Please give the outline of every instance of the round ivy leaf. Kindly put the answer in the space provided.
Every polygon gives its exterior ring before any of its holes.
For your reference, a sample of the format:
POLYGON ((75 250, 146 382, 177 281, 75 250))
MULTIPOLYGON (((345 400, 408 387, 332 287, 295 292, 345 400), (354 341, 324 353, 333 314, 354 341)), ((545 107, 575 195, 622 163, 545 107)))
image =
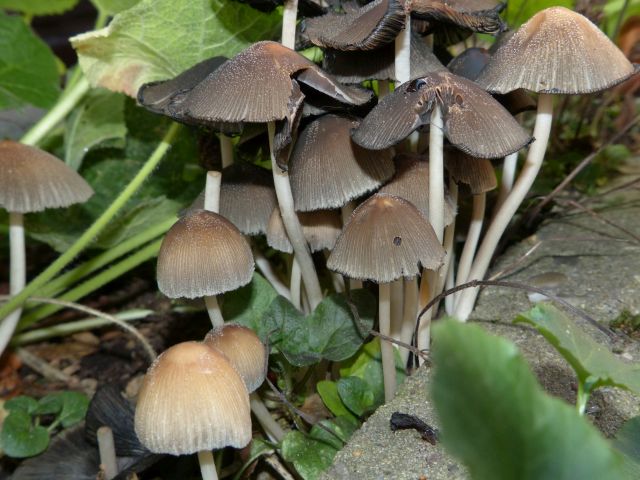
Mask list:
POLYGON ((16 458, 22 458, 34 456, 46 450, 49 443, 49 435, 47 429, 41 426, 34 426, 29 414, 20 410, 14 410, 8 415, 4 421, 0 439, 2 448, 8 456, 16 458))
POLYGON ((34 399, 30 397, 26 396, 19 396, 14 398, 13 398, 4 403, 4 409, 11 412, 17 411, 21 411, 29 414, 33 414, 37 410, 38 406, 38 402, 34 399))

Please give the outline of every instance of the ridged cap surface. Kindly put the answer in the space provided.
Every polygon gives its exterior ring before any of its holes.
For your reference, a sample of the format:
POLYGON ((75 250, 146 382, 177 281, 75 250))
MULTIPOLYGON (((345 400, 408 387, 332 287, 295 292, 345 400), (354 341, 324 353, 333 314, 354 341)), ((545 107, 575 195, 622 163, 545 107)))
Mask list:
POLYGON ((445 166, 451 176, 458 183, 462 183, 467 185, 473 195, 485 193, 494 189, 498 186, 494 168, 492 164, 488 159, 474 158, 454 148, 445 149, 445 166))
MULTIPOLYGON (((317 210, 310 212, 298 212, 297 214, 300 221, 305 239, 308 243, 309 247, 312 252, 320 251, 324 249, 332 250, 342 227, 341 219, 338 211, 332 210, 317 210)), ((269 221, 266 234, 268 245, 279 251, 287 253, 293 253, 293 248, 288 237, 281 217, 279 208, 275 208, 269 221)))

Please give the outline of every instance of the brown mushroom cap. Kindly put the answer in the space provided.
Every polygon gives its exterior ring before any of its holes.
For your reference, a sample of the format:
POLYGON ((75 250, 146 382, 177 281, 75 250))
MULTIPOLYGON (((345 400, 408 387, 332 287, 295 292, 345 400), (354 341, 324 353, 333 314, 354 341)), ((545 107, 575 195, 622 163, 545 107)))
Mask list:
POLYGON ((217 449, 229 446, 240 448, 248 444, 252 437, 249 398, 248 392, 238 372, 233 368, 224 354, 202 343, 196 342, 185 342, 173 346, 160 355, 147 371, 138 399, 135 415, 135 430, 140 440, 151 452, 178 455, 194 453, 199 451, 217 449))
POLYGON ((53 208, 66 207, 73 204, 85 202, 94 194, 93 190, 81 176, 56 157, 40 149, 13 141, 0 141, 0 206, 11 212, 24 213, 41 211, 47 208, 53 208))
POLYGON ((399 197, 380 193, 374 195, 355 209, 341 233, 327 262, 328 268, 353 278, 385 283, 393 281, 401 277, 411 277, 420 273, 419 264, 428 269, 437 269, 441 264, 445 253, 428 221, 410 202, 399 197))
POLYGON ((205 344, 222 352, 240 375, 250 393, 256 390, 264 381, 267 369, 266 358, 266 347, 252 330, 244 326, 232 324, 226 324, 210 331, 203 340, 205 344))
MULTIPOLYGON (((341 219, 338 211, 332 210, 318 210, 309 212, 298 212, 297 215, 301 224, 305 240, 309 243, 310 251, 315 252, 326 249, 331 250, 334 246, 336 240, 341 231, 342 225, 341 219)), ((293 253, 293 248, 288 237, 281 217, 279 208, 276 207, 273 212, 270 218, 266 233, 268 245, 279 251, 287 253, 293 253)))
POLYGON ((293 118, 304 97, 297 86, 294 76, 302 83, 311 87, 344 103, 359 104, 366 103, 370 98, 370 92, 352 87, 341 86, 312 62, 296 52, 275 42, 263 41, 252 45, 222 65, 176 102, 170 103, 169 110, 176 115, 196 121, 213 122, 265 122, 293 118))
POLYGON ((488 159, 475 158, 464 153, 454 148, 447 148, 444 155, 445 165, 449 173, 456 183, 462 183, 468 185, 471 192, 474 195, 485 193, 494 189, 498 186, 494 168, 488 159))
MULTIPOLYGON (((429 219, 429 171, 428 156, 424 155, 403 153, 398 155, 393 159, 396 167, 396 172, 391 181, 382 187, 378 193, 386 193, 400 197, 410 202, 423 214, 425 218, 429 219)), ((456 215, 456 206, 448 192, 445 189, 444 218, 444 225, 446 226, 452 223, 456 215)))
POLYGON ((517 30, 494 54, 491 61, 477 79, 477 83, 491 92, 505 93, 520 88, 542 93, 577 94, 594 92, 609 88, 627 79, 637 71, 620 50, 591 22, 584 16, 563 7, 552 7, 539 12, 517 30))
POLYGON ((428 34, 445 24, 476 32, 491 34, 497 34, 506 30, 506 26, 499 17, 499 13, 503 10, 506 3, 495 0, 411 0, 411 10, 412 16, 429 21, 432 26, 423 33, 428 34))
POLYGON ((404 83, 392 93, 384 97, 379 103, 354 131, 352 136, 354 141, 365 148, 378 149, 386 148, 397 143, 421 126, 429 123, 431 110, 437 101, 441 109, 444 121, 444 134, 451 143, 459 149, 473 156, 484 158, 499 158, 519 150, 533 140, 506 110, 489 94, 472 82, 448 72, 435 72, 426 76, 404 83))
POLYGON ((158 257, 157 278, 160 291, 171 298, 194 298, 218 294, 238 288, 246 284, 251 280, 254 268, 254 262, 250 246, 237 228, 229 221, 220 215, 206 210, 196 210, 188 213, 173 225, 163 240, 158 257))
POLYGON ((402 4, 396 0, 375 0, 359 8, 351 9, 345 13, 339 13, 331 12, 325 15, 311 19, 307 19, 303 28, 303 34, 307 36, 312 43, 318 46, 338 50, 372 50, 392 42, 405 25, 405 13, 402 4))
POLYGON ((301 133, 294 147, 289 164, 289 176, 296 210, 304 211, 339 208, 349 201, 377 188, 393 175, 394 169, 391 150, 374 151, 367 150, 352 142, 350 132, 359 124, 359 120, 333 115, 325 115, 310 123, 301 133))

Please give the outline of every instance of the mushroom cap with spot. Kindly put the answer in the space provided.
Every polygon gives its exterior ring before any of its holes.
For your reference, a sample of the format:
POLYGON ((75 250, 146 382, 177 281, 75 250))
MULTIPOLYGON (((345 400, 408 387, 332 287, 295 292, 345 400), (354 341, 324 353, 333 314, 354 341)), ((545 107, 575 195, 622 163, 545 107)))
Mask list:
POLYGON ((476 80, 479 85, 491 92, 504 93, 520 88, 540 93, 579 94, 595 92, 609 88, 625 80, 634 74, 637 70, 617 47, 590 21, 586 17, 563 7, 553 7, 538 12, 498 48, 487 66, 476 80))
POLYGON ((239 230, 231 222, 220 215, 206 210, 190 211, 173 225, 163 240, 158 257, 157 270, 157 278, 160 291, 171 298, 194 298, 218 294, 235 289, 247 284, 251 280, 254 269, 254 262, 250 246, 239 230))
POLYGON ((318 118, 305 127, 295 144, 289 163, 289 176, 296 210, 305 211, 340 208, 351 200, 375 189, 392 176, 394 171, 391 152, 389 149, 377 151, 367 150, 352 142, 350 131, 359 124, 359 120, 330 114, 318 118))
MULTIPOLYGON (((428 220, 429 216, 429 169, 428 156, 424 155, 409 153, 398 154, 394 159, 396 168, 396 172, 391 181, 382 187, 378 192, 394 195, 402 198, 412 203, 428 220)), ((446 226, 452 223, 456 215, 456 206, 445 187, 444 219, 444 225, 446 226)))
POLYGON ((468 186, 473 195, 485 193, 494 189, 498 186, 494 168, 489 159, 475 158, 464 153, 454 148, 446 148, 444 155, 445 167, 456 183, 462 183, 468 186))
MULTIPOLYGON (((298 212, 297 215, 303 230, 303 234, 312 252, 320 251, 325 249, 330 250, 334 247, 335 242, 341 230, 342 224, 338 211, 334 210, 317 210, 309 212, 298 212)), ((266 237, 268 245, 276 250, 287 253, 293 253, 293 249, 286 232, 280 213, 280 209, 276 207, 271 215, 267 229, 266 237)))
POLYGON ((81 176, 56 157, 40 149, 13 141, 0 141, 0 206, 10 212, 24 213, 41 211, 48 208, 66 207, 73 204, 85 202, 94 194, 93 190, 81 176))
POLYGON ((387 283, 403 277, 411 277, 417 275, 420 271, 419 265, 428 269, 437 269, 442 263, 445 253, 431 226, 424 216, 407 200, 391 195, 378 193, 371 197, 354 210, 337 241, 327 263, 328 268, 351 278, 387 283))
POLYGON ((252 330, 244 326, 233 324, 225 324, 210 331, 203 340, 205 344, 222 352, 240 375, 250 393, 256 390, 264 381, 267 369, 267 362, 266 347, 252 330))
POLYGON ((532 141, 531 136, 527 134, 513 117, 489 94, 471 81, 448 72, 435 72, 426 76, 404 83, 393 92, 383 98, 380 102, 363 120, 352 136, 355 142, 366 148, 375 149, 387 148, 401 141, 418 128, 429 123, 432 109, 437 102, 441 109, 444 122, 444 135, 455 146, 466 153, 480 158, 499 158, 519 150, 532 141))
POLYGON ((243 380, 224 354, 200 342, 184 342, 171 347, 160 355, 147 371, 137 402, 135 416, 135 430, 142 444, 152 452, 180 455, 221 448, 228 446, 241 448, 248 444, 252 436, 249 395, 243 380))

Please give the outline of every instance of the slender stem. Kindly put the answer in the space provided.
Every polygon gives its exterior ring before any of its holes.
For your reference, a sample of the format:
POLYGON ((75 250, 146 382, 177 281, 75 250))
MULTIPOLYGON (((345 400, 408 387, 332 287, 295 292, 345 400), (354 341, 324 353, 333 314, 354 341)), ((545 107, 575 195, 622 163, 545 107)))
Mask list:
MULTIPOLYGON (((418 289, 417 276, 410 279, 404 279, 404 306, 402 327, 399 340, 406 344, 411 344, 411 340, 412 338, 418 311, 418 289)), ((406 366, 410 351, 405 348, 401 348, 400 353, 403 365, 406 366)))
MULTIPOLYGON (((448 290, 455 287, 455 249, 451 253, 450 264, 449 268, 447 272, 445 284, 445 289, 448 290)), ((445 297, 445 310, 446 314, 450 316, 453 315, 455 308, 455 295, 450 295, 445 297)))
POLYGON ((272 266, 262 253, 254 248, 253 253, 256 265, 258 269, 269 283, 271 284, 278 294, 284 296, 287 300, 291 300, 291 295, 287 286, 279 279, 272 266))
MULTIPOLYGON (((161 244, 161 240, 157 240, 97 275, 94 276, 85 282, 57 297, 62 300, 74 302, 86 296, 141 264, 157 256, 161 244)), ((22 330, 44 318, 47 317, 60 310, 64 306, 52 304, 41 307, 30 312, 21 319, 18 329, 22 330)))
MULTIPOLYGON (((385 402, 389 402, 394 397, 396 389, 396 378, 394 352, 392 343, 381 338, 380 343, 384 384, 385 402)), ((379 307, 378 311, 379 321, 379 330, 382 335, 390 336, 390 283, 379 283, 379 307)))
POLYGON ((205 303, 210 320, 214 329, 223 326, 224 321, 217 299, 215 295, 204 296, 205 303))
POLYGON ((78 255, 82 251, 86 248, 109 223, 113 217, 117 214, 154 170, 162 159, 174 140, 181 126, 174 123, 168 130, 162 140, 137 174, 103 214, 92 224, 72 246, 31 282, 18 294, 0 308, 0 319, 4 319, 7 315, 23 304, 28 297, 37 291, 49 281, 78 255))
POLYGON ((277 165, 273 149, 273 140, 275 133, 275 126, 274 122, 269 122, 268 127, 270 149, 275 190, 284 226, 293 248, 295 257, 299 263, 303 279, 312 311, 322 301, 322 292, 319 281, 312 258, 304 237, 301 225, 294 209, 294 205, 288 173, 284 171, 277 165))
POLYGON ((429 154, 429 220, 434 230, 439 241, 442 243, 443 239, 444 223, 444 184, 443 180, 444 176, 443 159, 443 119, 440 107, 435 101, 431 116, 430 131, 429 154))
POLYGON ((103 426, 98 429, 96 433, 99 449, 100 464, 103 469, 105 480, 112 480, 118 473, 113 433, 111 429, 107 426, 103 426))
POLYGON ((299 263, 294 255, 292 262, 291 271, 290 285, 291 299, 292 304, 299 310, 301 309, 301 272, 299 263))
POLYGON ((579 380, 578 383, 578 388, 576 402, 576 409, 580 415, 584 415, 588 401, 590 397, 591 390, 583 381, 579 380))
MULTIPOLYGON (((442 275, 439 279, 442 285, 437 288, 437 293, 441 292, 449 279, 451 278, 455 279, 455 261, 454 263, 455 253, 454 249, 457 215, 453 219, 452 223, 445 228, 444 241, 444 246, 446 254, 442 275)), ((449 193, 456 208, 458 204, 458 186, 454 179, 450 176, 449 185, 449 193)), ((454 297, 445 297, 445 309, 448 315, 453 310, 454 306, 454 297)))
MULTIPOLYGON (((24 227, 23 213, 9 212, 10 261, 10 292, 13 296, 18 293, 24 288, 26 281, 26 261, 24 227)), ((21 315, 22 309, 18 308, 9 315, 0 325, 0 354, 1 356, 12 337, 21 315)))
POLYGON ((205 450, 201 451, 198 451, 197 455, 200 467, 202 479, 205 480, 218 480, 216 466, 212 452, 209 450, 205 450))
MULTIPOLYGON (((525 164, 512 190, 490 224, 473 263, 468 277, 470 281, 484 278, 492 256, 503 233, 530 189, 542 165, 551 128, 553 112, 553 95, 541 93, 538 98, 538 110, 533 135, 535 140, 530 146, 525 164)), ((456 307, 455 316, 462 321, 466 321, 473 309, 479 291, 478 287, 465 290, 460 296, 456 307)))
POLYGON ((20 141, 24 144, 29 145, 36 145, 59 123, 75 108, 90 88, 88 80, 83 76, 67 91, 63 93, 60 99, 53 108, 49 111, 35 124, 25 134, 20 141))
POLYGON ((391 319, 390 336, 395 339, 399 339, 402 326, 404 303, 403 279, 401 278, 392 282, 391 283, 391 302, 390 306, 391 312, 391 319))
POLYGON ((281 41, 282 45, 291 49, 295 49, 296 28, 297 14, 298 0, 285 0, 284 5, 282 29, 282 37, 281 41))
POLYGON ((404 28, 398 35, 395 41, 395 71, 396 85, 399 85, 408 81, 411 79, 410 62, 411 17, 407 13, 404 28))
POLYGON ((466 238, 464 247, 460 258, 456 280, 456 285, 460 285, 467 282, 468 277, 471 266, 479 240, 483 224, 486 204, 486 194, 483 193, 473 196, 472 216, 466 238))
POLYGON ((98 255, 57 277, 39 290, 39 295, 52 297, 79 280, 108 264, 114 260, 167 232, 171 226, 175 223, 177 217, 173 216, 172 217, 147 229, 110 249, 103 253, 98 255))
POLYGON ((277 443, 281 442, 285 435, 285 433, 281 426, 275 420, 257 393, 255 392, 250 394, 250 404, 251 410, 254 415, 271 441, 277 443))
POLYGON ((518 156, 518 152, 514 152, 504 158, 503 165, 502 174, 499 192, 495 205, 495 211, 500 207, 511 190, 513 186, 516 174, 518 156))
POLYGON ((233 164, 234 159, 233 150, 233 144, 231 138, 221 133, 219 137, 221 151, 221 155, 222 167, 223 169, 233 164))
POLYGON ((222 176, 220 172, 216 171, 208 171, 206 178, 205 194, 204 205, 204 209, 215 213, 219 213, 220 201, 220 192, 222 176))

